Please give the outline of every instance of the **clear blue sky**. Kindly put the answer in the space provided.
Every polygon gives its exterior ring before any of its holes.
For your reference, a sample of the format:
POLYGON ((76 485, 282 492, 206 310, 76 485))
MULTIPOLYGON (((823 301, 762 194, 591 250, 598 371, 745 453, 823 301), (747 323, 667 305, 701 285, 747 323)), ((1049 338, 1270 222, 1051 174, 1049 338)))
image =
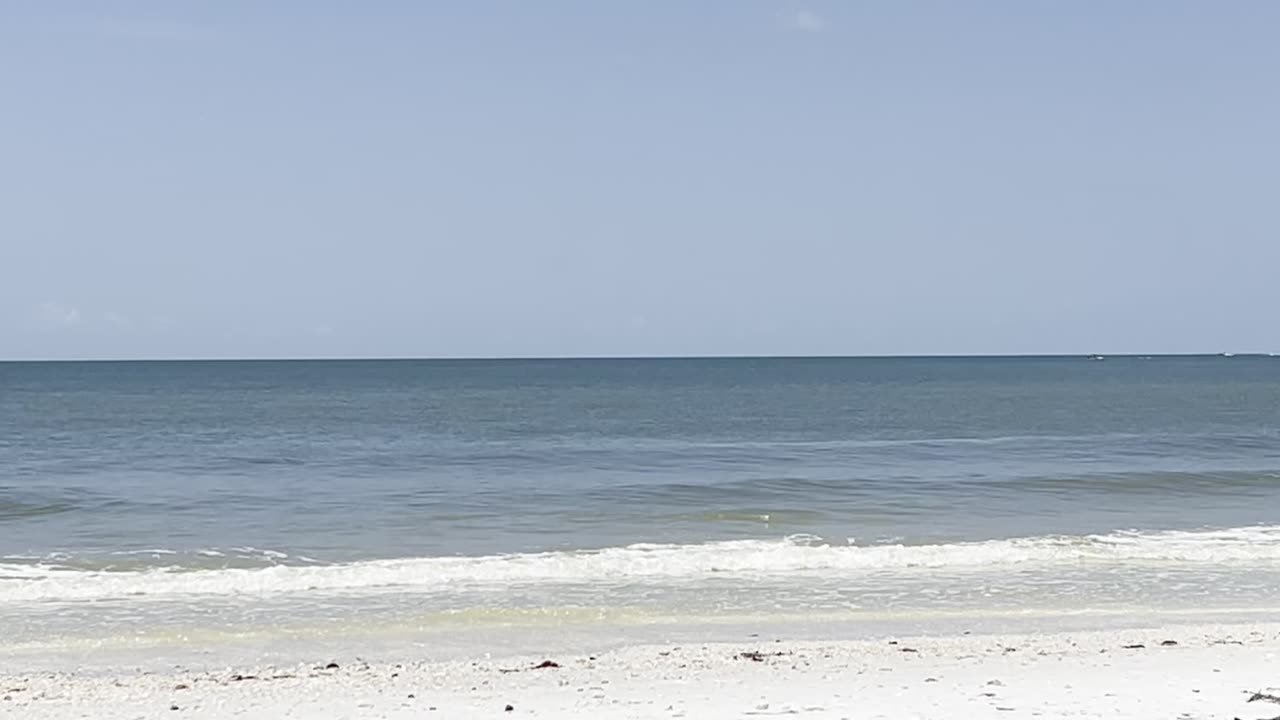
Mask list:
POLYGON ((598 355, 1280 351, 1280 3, 1270 2, 551 2, 5 2, 0 10, 0 350, 2 358, 598 355))

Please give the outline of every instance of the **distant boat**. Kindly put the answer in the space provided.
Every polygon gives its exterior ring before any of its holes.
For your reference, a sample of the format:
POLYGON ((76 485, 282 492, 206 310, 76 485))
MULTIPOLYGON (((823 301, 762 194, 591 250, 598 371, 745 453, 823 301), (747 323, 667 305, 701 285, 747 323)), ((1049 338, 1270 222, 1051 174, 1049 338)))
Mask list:
POLYGON ((1236 355, 1233 353, 1228 352, 1227 352, 1220 353, 1220 356, 1226 358, 1234 357, 1236 355))
POLYGON ((1098 354, 1092 354, 1087 357, 1091 360, 1100 361, 1105 360, 1105 356, 1098 354))

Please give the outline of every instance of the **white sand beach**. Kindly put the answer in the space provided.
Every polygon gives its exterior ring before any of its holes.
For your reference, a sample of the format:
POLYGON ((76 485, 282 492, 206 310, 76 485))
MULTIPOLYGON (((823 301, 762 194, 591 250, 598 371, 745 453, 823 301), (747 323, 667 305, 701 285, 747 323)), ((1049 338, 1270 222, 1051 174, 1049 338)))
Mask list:
POLYGON ((775 640, 764 636, 731 643, 635 646, 599 653, 432 662, 415 657, 371 664, 350 657, 322 658, 288 667, 230 667, 214 671, 183 668, 80 672, 6 673, 0 680, 0 716, 33 720, 172 718, 234 718, 259 719, 589 717, 599 720, 630 718, 737 718, 783 716, 814 718, 1166 718, 1271 718, 1280 712, 1266 697, 1248 702, 1254 694, 1280 684, 1280 624, 1177 625, 1154 629, 1014 635, 972 635, 888 638, 829 642, 775 640))

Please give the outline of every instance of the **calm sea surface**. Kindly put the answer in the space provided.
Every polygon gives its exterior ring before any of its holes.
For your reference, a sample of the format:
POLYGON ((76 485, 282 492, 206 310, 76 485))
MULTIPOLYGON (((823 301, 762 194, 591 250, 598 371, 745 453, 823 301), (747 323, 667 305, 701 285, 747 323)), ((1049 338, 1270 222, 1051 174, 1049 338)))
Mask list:
POLYGON ((0 363, 0 620, 22 621, 16 642, 88 634, 134 636, 158 628, 278 626, 285 606, 295 624, 367 620, 423 626, 437 619, 525 614, 843 613, 1220 608, 1280 605, 1280 357, 790 359, 0 363))

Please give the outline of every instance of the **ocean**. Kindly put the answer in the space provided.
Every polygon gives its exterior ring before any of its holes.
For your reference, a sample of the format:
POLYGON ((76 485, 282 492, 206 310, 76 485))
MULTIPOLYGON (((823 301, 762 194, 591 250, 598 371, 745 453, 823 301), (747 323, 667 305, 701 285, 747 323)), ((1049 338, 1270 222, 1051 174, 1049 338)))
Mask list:
POLYGON ((1274 612, 1280 604, 1280 358, 1264 356, 1081 357, 0 363, 0 644, 12 652, 165 647, 363 636, 432 638, 476 628, 512 632, 531 627, 599 634, 602 629, 838 623, 857 628, 961 619, 965 623, 1274 612))

